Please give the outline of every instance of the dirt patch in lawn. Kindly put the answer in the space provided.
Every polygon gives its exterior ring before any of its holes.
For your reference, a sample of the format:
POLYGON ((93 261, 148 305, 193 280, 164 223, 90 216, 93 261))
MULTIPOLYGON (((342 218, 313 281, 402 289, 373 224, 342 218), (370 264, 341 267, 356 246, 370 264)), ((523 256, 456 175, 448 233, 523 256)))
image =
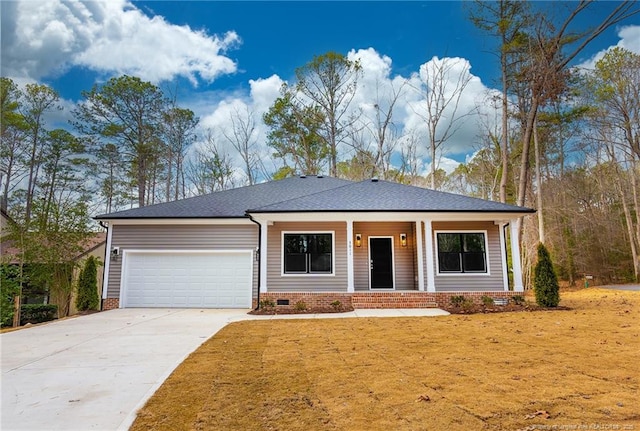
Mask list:
POLYGON ((563 311, 510 312, 419 318, 371 318, 247 321, 229 324, 182 363, 140 412, 131 430, 210 430, 474 430, 601 429, 640 430, 639 376, 640 350, 640 293, 590 289, 564 294, 561 305, 571 309, 563 311))

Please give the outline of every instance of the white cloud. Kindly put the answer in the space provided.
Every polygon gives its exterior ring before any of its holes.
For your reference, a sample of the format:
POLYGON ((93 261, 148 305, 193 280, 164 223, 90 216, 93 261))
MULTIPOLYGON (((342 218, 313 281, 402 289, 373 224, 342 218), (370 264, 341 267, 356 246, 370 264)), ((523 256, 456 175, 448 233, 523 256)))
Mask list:
MULTIPOLYGON (((460 164, 461 162, 455 160, 447 157, 441 157, 437 164, 437 169, 442 169, 448 174, 452 173, 460 164)), ((431 171, 431 163, 429 163, 425 165, 425 169, 422 173, 423 177, 429 175, 431 171)))
POLYGON ((375 83, 377 81, 389 78, 391 71, 392 61, 390 57, 378 53, 374 48, 371 47, 367 49, 351 50, 347 55, 347 59, 351 61, 359 61, 363 72, 363 78, 360 82, 365 86, 369 83, 375 83))
POLYGON ((622 27, 618 30, 618 36, 620 39, 616 45, 607 48, 598 52, 587 60, 575 66, 580 69, 594 69, 596 62, 604 57, 607 51, 615 47, 620 47, 640 55, 640 25, 631 25, 622 27))
POLYGON ((271 77, 264 79, 250 80, 249 82, 251 90, 250 91, 250 96, 252 103, 253 110, 261 117, 271 106, 280 95, 280 90, 284 82, 278 75, 272 75, 271 77))
POLYGON ((148 17, 127 0, 110 0, 79 2, 65 2, 61 0, 31 1, 24 0, 16 2, 2 2, 2 40, 3 72, 5 76, 25 77, 36 79, 61 73, 71 66, 81 66, 104 74, 131 74, 156 83, 179 76, 186 77, 196 86, 198 78, 211 81, 222 74, 236 73, 236 64, 223 54, 240 43, 240 37, 234 32, 228 32, 222 36, 210 35, 204 31, 171 24, 159 16, 148 17))
POLYGON ((640 54, 640 25, 635 25, 629 26, 622 27, 618 33, 618 35, 621 39, 618 44, 618 46, 624 48, 637 54, 640 54))

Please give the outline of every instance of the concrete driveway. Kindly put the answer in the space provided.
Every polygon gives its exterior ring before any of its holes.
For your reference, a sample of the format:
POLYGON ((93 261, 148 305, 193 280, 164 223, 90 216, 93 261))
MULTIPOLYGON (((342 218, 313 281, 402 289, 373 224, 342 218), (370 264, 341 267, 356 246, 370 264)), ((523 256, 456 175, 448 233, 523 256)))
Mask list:
POLYGON ((345 313, 257 316, 246 314, 250 310, 150 309, 119 309, 53 322, 0 335, 2 386, 0 429, 4 431, 15 430, 51 431, 56 430, 127 430, 133 422, 137 412, 178 365, 201 344, 230 322, 253 319, 376 317, 421 317, 447 315, 446 311, 437 309, 371 310, 359 310, 345 313))
POLYGON ((640 284, 626 284, 624 285, 611 285, 597 286, 595 287, 606 289, 624 290, 631 291, 640 291, 640 284))
POLYGON ((2 387, 0 430, 105 430, 128 429, 135 417, 136 410, 143 405, 174 369, 194 350, 229 322, 249 318, 246 310, 119 309, 54 322, 0 335, 2 387))

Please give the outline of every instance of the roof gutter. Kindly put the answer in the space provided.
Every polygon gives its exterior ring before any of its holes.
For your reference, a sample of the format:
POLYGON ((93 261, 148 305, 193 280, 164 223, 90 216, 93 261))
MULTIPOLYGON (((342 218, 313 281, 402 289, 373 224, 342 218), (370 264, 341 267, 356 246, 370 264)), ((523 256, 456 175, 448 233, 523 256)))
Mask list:
POLYGON ((261 257, 260 257, 262 245, 261 242, 262 236, 261 231, 263 226, 249 214, 247 214, 250 220, 258 226, 258 247, 256 251, 257 253, 258 268, 257 289, 257 298, 255 310, 258 310, 260 307, 260 301, 261 279, 261 257))

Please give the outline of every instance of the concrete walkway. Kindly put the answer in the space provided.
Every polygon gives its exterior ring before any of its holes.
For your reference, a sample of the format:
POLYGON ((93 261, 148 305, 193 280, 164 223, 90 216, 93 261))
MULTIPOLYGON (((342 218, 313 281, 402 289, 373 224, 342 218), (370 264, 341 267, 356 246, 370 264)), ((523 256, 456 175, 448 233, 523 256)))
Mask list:
POLYGON ((254 316, 247 314, 247 310, 148 309, 120 309, 67 319, 6 333, 0 335, 1 379, 1 410, 0 427, 1 431, 18 430, 42 431, 47 430, 128 430, 138 411, 178 365, 205 341, 229 323, 242 320, 321 318, 434 316, 449 314, 439 309, 374 310, 359 310, 352 312, 303 315, 254 316))

